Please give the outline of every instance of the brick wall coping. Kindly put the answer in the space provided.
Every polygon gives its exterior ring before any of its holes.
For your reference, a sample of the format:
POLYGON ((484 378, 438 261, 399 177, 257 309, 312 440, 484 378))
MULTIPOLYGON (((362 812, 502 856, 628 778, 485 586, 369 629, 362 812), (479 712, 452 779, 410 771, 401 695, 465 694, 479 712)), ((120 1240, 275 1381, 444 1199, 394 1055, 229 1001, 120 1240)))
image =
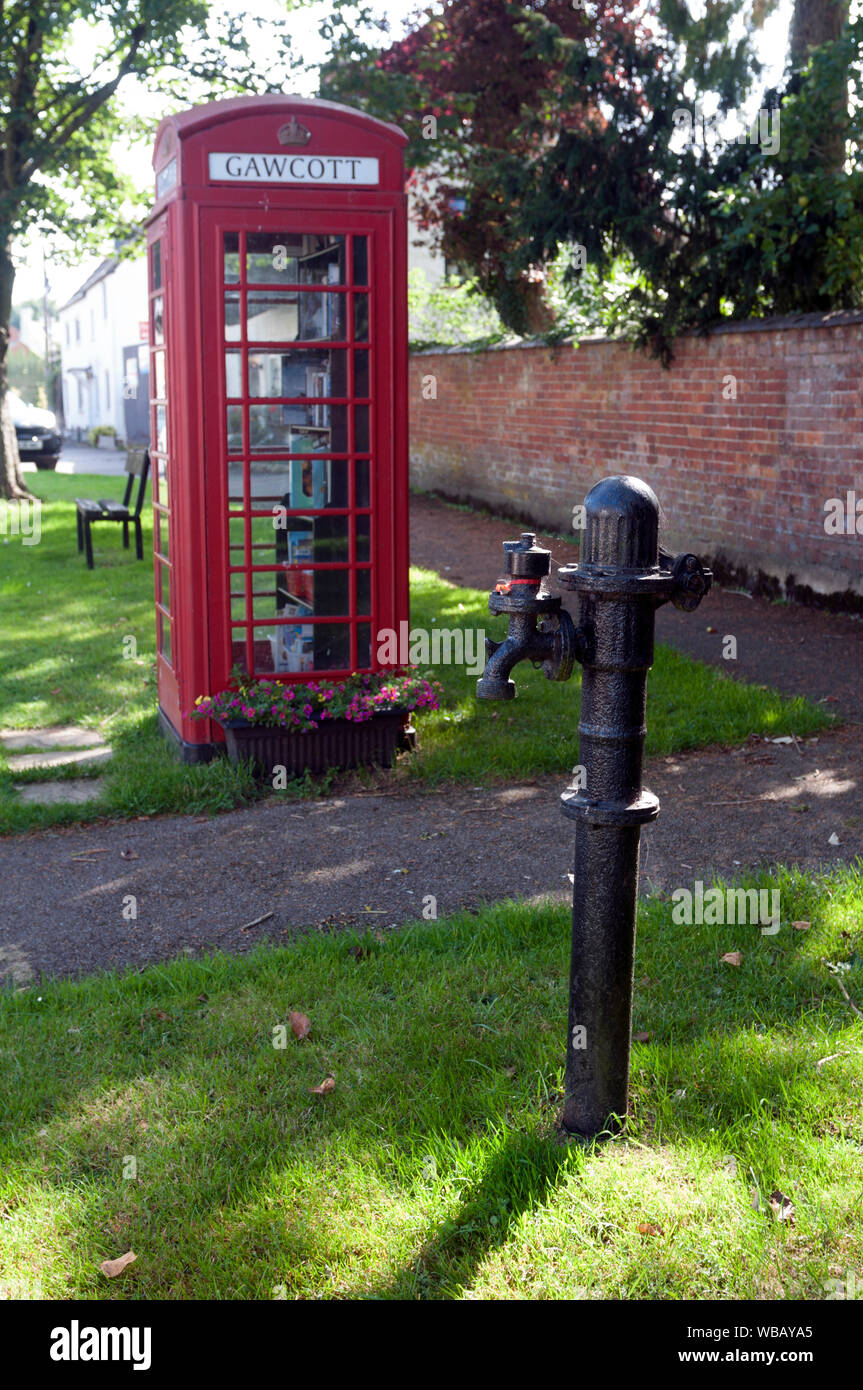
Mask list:
MULTIPOLYGON (((728 320, 701 331, 689 330, 678 335, 679 338, 702 338, 724 334, 780 331, 811 328, 826 329, 845 326, 863 322, 863 310, 846 310, 735 321, 728 320)), ((632 343, 632 339, 595 334, 579 338, 573 336, 559 339, 550 343, 540 338, 508 339, 500 343, 480 345, 447 345, 411 350, 411 357, 469 354, 476 355, 485 352, 542 348, 550 351, 563 346, 577 346, 598 343, 625 346, 632 343)))

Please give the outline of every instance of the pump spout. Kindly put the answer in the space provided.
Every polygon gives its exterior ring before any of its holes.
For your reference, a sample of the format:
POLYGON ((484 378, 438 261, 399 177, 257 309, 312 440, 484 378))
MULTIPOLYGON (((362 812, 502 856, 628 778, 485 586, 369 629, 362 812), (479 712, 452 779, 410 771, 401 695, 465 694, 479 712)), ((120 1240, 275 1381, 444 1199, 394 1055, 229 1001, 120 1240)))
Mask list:
POLYGON ((571 619, 561 605, 560 597, 551 595, 545 590, 550 567, 550 552, 537 546, 535 533, 523 533, 520 541, 504 542, 505 575, 488 599, 491 614, 507 613, 509 617, 509 633, 502 643, 486 639, 487 664, 477 684, 477 698, 509 701, 516 696, 516 688, 509 675, 517 663, 526 659, 541 667, 549 679, 563 681, 570 677, 578 651, 578 638, 571 619))

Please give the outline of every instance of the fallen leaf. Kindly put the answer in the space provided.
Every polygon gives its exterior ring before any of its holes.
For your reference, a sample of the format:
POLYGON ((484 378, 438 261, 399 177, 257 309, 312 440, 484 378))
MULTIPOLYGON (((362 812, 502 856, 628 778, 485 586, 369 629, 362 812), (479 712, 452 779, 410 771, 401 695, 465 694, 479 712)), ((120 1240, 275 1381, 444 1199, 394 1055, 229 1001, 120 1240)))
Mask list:
POLYGON ((292 1030, 296 1038, 301 1041, 307 1036, 311 1028, 310 1018, 300 1012, 289 1012, 289 1022, 292 1030))
POLYGON ((786 1221, 793 1224, 794 1214, 794 1206, 790 1199, 785 1196, 777 1189, 771 1194, 768 1205, 778 1221, 786 1221))
POLYGON ((310 1093, 322 1095, 332 1092, 335 1088, 336 1082, 332 1076, 327 1076, 320 1085, 309 1087, 310 1093))
POLYGON ((810 921, 806 920, 792 921, 792 926, 794 930, 801 931, 809 930, 811 925, 810 921))
POLYGON ((729 964, 735 967, 739 967, 742 963, 742 954, 739 950, 724 954, 721 958, 721 961, 729 964))
POLYGON ((650 1031, 643 1031, 633 1035, 633 1040, 640 1043, 647 1043, 650 1039, 652 1035, 650 1031))
POLYGON ((113 1260, 106 1260, 101 1263, 99 1267, 102 1273, 109 1278, 113 1278, 119 1275, 132 1263, 138 1258, 132 1251, 128 1251, 127 1253, 113 1260))
POLYGON ((828 842, 830 845, 837 846, 841 844, 841 842, 837 834, 834 832, 829 836, 828 842))
POLYGON ((368 957, 371 953, 368 947, 356 945, 349 949, 349 954, 359 961, 368 957))
POLYGON ((120 853, 120 857, 126 861, 139 859, 138 853, 132 850, 122 850, 120 853))
POLYGON ((646 1222, 638 1225, 637 1229, 639 1234, 649 1236, 663 1235, 663 1231, 662 1227, 651 1223, 646 1222))
POLYGON ((515 1066, 508 1066, 503 1069, 506 1076, 511 1079, 515 1077, 517 1073, 517 1070, 515 1066))
POLYGON ((793 740, 790 736, 781 736, 770 739, 770 741, 775 744, 791 744, 793 740))

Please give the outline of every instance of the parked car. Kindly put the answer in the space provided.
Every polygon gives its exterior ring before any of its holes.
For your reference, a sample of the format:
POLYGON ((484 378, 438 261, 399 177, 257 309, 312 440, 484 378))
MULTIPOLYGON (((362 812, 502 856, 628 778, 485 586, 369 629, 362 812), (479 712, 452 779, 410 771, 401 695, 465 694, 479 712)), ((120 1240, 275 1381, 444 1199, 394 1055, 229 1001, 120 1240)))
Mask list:
POLYGON ((62 447, 62 438, 58 431, 56 417, 53 412, 34 406, 10 392, 8 397, 12 419, 15 428, 21 460, 33 460, 39 470, 55 469, 62 447))

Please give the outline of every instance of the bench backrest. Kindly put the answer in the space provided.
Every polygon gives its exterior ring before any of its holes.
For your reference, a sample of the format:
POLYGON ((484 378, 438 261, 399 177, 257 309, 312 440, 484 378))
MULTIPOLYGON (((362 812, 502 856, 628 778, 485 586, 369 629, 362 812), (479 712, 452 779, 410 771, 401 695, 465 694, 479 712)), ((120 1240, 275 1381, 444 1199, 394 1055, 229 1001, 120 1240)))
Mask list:
POLYGON ((139 517, 142 509, 150 465, 149 451, 145 448, 127 450, 125 470, 128 475, 123 503, 128 509, 135 477, 139 477, 139 485, 133 515, 139 517))

